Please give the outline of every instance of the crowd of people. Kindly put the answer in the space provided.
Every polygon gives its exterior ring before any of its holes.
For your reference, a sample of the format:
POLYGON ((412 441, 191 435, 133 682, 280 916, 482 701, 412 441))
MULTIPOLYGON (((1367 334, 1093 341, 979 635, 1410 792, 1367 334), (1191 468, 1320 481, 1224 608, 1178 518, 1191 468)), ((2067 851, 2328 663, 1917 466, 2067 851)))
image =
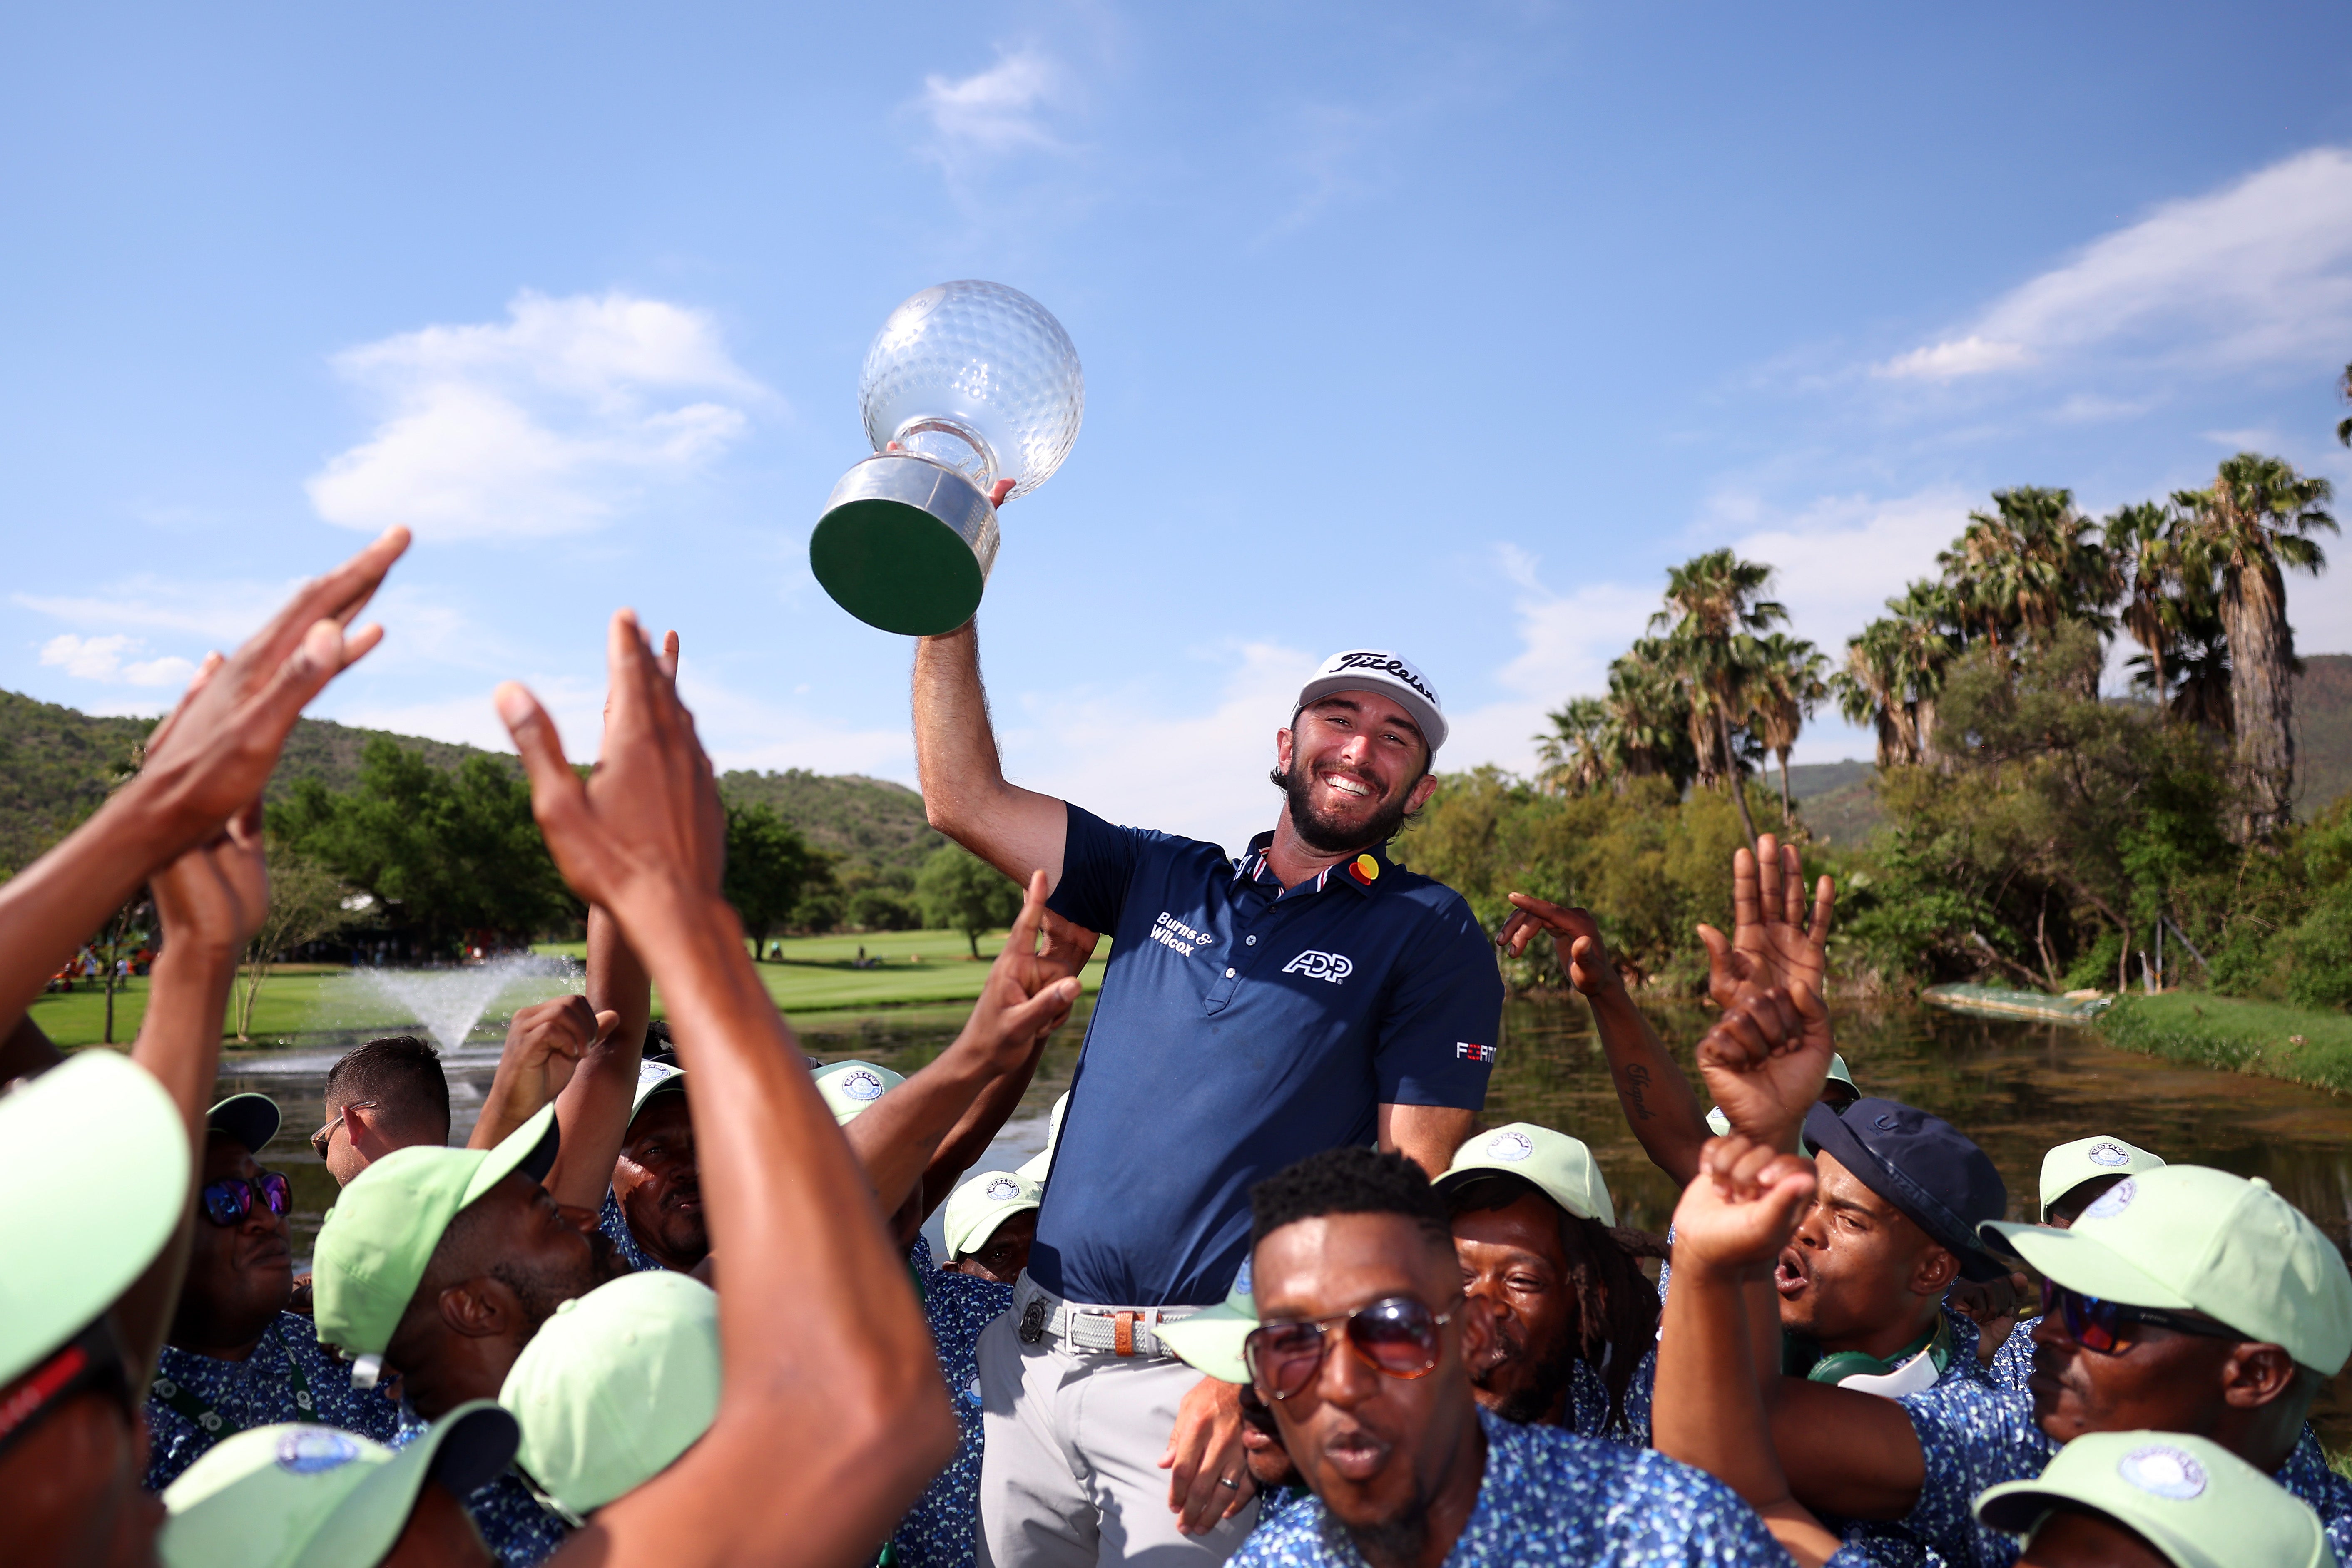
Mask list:
POLYGON ((370 1040, 334 1064, 310 1142, 340 1190, 298 1277, 287 1176, 264 1160, 290 1108, 247 1092, 212 1103, 228 981, 268 904, 259 797, 300 708, 383 634, 353 623, 407 542, 397 529, 314 582, 233 656, 209 658, 127 782, 70 838, 0 889, 0 1139, 23 1200, 0 1211, 0 1539, 10 1564, 297 1567, 770 1563, 932 1568, 1742 1563, 1960 1568, 2334 1563, 2352 1544, 2352 1497, 2307 1425, 2316 1392, 2352 1356, 2352 1276, 2327 1235, 2262 1181, 2167 1160, 2115 1132, 2051 1148, 2027 1206, 1964 1130, 1858 1083, 1825 1007, 1834 891, 1768 835, 1730 867, 1734 930, 1703 929, 1716 1011, 1690 1080, 1629 993, 1590 914, 1528 894, 1491 936, 1456 894, 1391 861, 1384 847, 1433 789, 1447 723, 1428 678, 1390 651, 1343 651, 1308 679, 1275 741, 1277 822, 1242 852, 1110 822, 1003 778, 970 627, 917 644, 914 732, 930 820, 1026 888, 1022 912, 956 1040, 917 1072, 805 1057, 768 996, 720 888, 724 811, 676 682, 678 644, 614 616, 600 759, 583 779, 528 690, 497 691, 555 863, 589 910, 586 992, 519 1010, 476 1125, 457 1149, 441 1061, 413 1036, 370 1040), (1496 949, 1549 940, 1592 1013, 1628 1124, 1682 1196, 1666 1238, 1624 1228, 1591 1148, 1569 1130, 1483 1120, 1502 1023, 1496 949), (163 929, 146 1015, 131 1051, 56 1052, 26 1009, 86 934, 144 884, 163 929), (1106 936, 1112 955, 1045 1152, 1018 1170, 979 1170, 1079 995, 1078 973, 1106 936))

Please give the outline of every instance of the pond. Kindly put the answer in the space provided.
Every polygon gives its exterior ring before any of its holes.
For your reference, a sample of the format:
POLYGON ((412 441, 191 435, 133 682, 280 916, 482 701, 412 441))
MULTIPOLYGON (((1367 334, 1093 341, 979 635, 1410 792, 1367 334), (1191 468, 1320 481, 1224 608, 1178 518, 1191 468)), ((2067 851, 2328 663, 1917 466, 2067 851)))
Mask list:
MULTIPOLYGON (((2266 1178, 2344 1247, 2352 1242, 2352 1098, 2113 1051, 2088 1030, 1906 1009, 1841 1013, 1838 1042, 1864 1093, 1899 1099, 1947 1117, 1979 1141, 2002 1173, 2011 1196, 2011 1218, 2029 1215, 2042 1151, 2055 1144, 2099 1133, 2120 1136, 2167 1156, 2266 1178)), ((1576 1134, 1594 1148, 1624 1223, 1663 1231, 1675 1196, 1669 1182, 1646 1161, 1622 1117, 1584 1005, 1571 998, 1512 1002, 1485 1113, 1489 1123, 1527 1119, 1576 1134)), ((296 1191, 295 1254, 307 1259, 320 1217, 332 1199, 333 1185, 304 1140, 319 1123, 325 1070, 358 1037, 224 1059, 220 1092, 257 1089, 279 1100, 288 1121, 265 1162, 289 1174, 296 1191)), ((912 1073, 954 1037, 963 1009, 921 1008, 847 1018, 814 1014, 800 1025, 805 1049, 829 1060, 857 1056, 912 1073)), ((1042 1148, 1051 1101, 1068 1085, 1091 995, 1049 1051, 1035 1082, 983 1166, 1009 1167, 1042 1148)), ((493 1020, 447 1058, 457 1143, 469 1132, 495 1066, 501 1024, 493 1020)), ((2332 1448, 2352 1448, 2352 1374, 2333 1380, 2315 1420, 2332 1448)), ((1657 1012, 1659 1030, 1685 1061, 1706 1021, 1696 1009, 1657 1012)))

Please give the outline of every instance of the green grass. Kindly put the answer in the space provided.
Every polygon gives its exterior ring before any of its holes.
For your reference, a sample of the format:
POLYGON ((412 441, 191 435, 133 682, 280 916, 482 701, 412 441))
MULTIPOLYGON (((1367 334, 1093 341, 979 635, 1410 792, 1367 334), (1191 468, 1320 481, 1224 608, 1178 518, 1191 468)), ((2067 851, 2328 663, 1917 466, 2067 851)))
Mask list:
MULTIPOLYGON (((978 994, 990 966, 971 960, 965 937, 956 932, 927 931, 785 940, 782 962, 761 962, 755 967, 781 1010, 797 1022, 807 1015, 819 1033, 851 1026, 850 1012, 907 1011, 906 1025, 953 1020, 978 994), (863 971, 850 967, 861 945, 881 966, 863 971)), ((257 1005, 251 1033, 256 1043, 289 1042, 301 1035, 359 1030, 394 1031, 416 1022, 337 966, 302 966, 272 974, 257 1005)), ((32 1017, 56 1043, 66 1048, 99 1043, 104 1036, 102 994, 79 988, 73 993, 45 996, 33 1003, 32 1017)), ((125 1044, 135 1036, 145 1008, 150 981, 136 977, 116 991, 113 1040, 125 1044)), ((1097 989, 1109 948, 1102 944, 1081 977, 1088 994, 1097 989)), ((542 945, 537 951, 584 959, 583 943, 542 945)), ((520 987, 492 1010, 499 1018, 529 995, 520 987)), ((981 953, 992 958, 1004 939, 1001 932, 981 938, 981 953)))
POLYGON ((2151 997, 2126 995, 2098 1018, 2096 1027, 2111 1044, 2169 1059, 2352 1093, 2352 1015, 2190 992, 2171 992, 2151 997))

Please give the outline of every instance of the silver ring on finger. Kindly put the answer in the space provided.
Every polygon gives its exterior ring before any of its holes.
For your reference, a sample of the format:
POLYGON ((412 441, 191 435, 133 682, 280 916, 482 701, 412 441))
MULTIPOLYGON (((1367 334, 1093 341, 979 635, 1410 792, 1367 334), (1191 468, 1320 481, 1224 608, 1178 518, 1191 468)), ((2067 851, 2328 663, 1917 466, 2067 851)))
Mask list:
POLYGON ((1220 1477, 1218 1484, 1229 1490, 1238 1490, 1240 1484, 1237 1479, 1230 1477, 1220 1477))

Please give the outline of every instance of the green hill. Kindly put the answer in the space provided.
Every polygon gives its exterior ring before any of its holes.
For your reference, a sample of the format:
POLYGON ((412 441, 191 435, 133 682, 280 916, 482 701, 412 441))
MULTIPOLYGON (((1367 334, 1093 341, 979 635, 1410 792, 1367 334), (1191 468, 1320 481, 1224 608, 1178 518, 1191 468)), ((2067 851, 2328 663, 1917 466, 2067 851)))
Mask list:
MULTIPOLYGON (((0 690, 0 877, 14 873, 100 803, 152 726, 152 720, 98 716, 0 690)), ((767 801, 819 847, 838 855, 845 872, 863 865, 877 873, 910 873, 943 840, 927 824, 919 794, 900 785, 861 776, 828 777, 795 769, 782 773, 729 772, 719 782, 729 802, 767 801)), ((306 717, 297 722, 268 789, 272 800, 283 798, 298 779, 314 778, 338 791, 356 783, 363 746, 384 732, 306 717)), ((429 738, 393 734, 389 738, 442 768, 454 768, 467 756, 487 755, 516 767, 512 757, 429 738)))

